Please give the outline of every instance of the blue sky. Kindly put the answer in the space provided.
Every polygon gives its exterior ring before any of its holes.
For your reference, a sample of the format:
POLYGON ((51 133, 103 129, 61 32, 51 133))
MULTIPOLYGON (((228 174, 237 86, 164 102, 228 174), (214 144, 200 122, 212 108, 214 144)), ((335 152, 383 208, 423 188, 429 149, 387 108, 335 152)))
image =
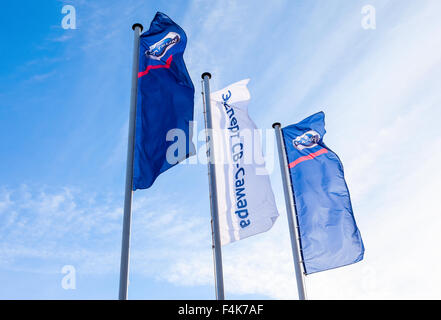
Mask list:
MULTIPOLYGON (((310 299, 439 298, 441 257, 439 228, 441 221, 438 201, 441 177, 441 139, 439 127, 441 95, 439 88, 441 72, 440 2, 436 0, 409 1, 357 1, 339 0, 325 1, 202 1, 28 1, 5 3, 0 13, 1 54, 0 68, 0 299, 116 299, 118 291, 119 266, 132 48, 132 23, 141 22, 146 29, 157 10, 166 13, 188 33, 188 46, 184 57, 196 88, 195 117, 200 130, 203 126, 200 74, 209 70, 213 75, 211 87, 215 90, 242 79, 251 78, 249 86, 251 92, 250 115, 260 128, 269 128, 277 120, 286 126, 322 109, 326 114, 327 135, 324 140, 342 159, 357 221, 366 246, 365 258, 362 263, 306 277, 306 286, 310 299), (67 4, 76 7, 77 30, 63 30, 61 8, 67 4), (376 8, 376 30, 366 30, 361 27, 361 10, 367 4, 376 8), (64 290, 61 284, 65 264, 76 268, 76 290, 64 290)), ((207 169, 204 164, 177 166, 160 176, 152 189, 135 192, 134 203, 129 299, 213 299, 214 293, 207 169)), ((274 149, 269 148, 266 153, 280 218, 269 232, 223 247, 226 298, 297 299, 296 290, 278 162, 274 160, 274 149)), ((194 137, 199 148, 204 142, 194 137)))

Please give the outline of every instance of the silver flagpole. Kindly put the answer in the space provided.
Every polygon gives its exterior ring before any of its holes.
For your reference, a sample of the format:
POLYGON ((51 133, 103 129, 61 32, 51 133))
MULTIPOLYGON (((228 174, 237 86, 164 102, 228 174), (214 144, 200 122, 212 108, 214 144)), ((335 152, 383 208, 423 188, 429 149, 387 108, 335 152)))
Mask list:
POLYGON ((139 60, 140 34, 143 30, 143 26, 137 23, 132 26, 134 33, 134 45, 132 69, 131 94, 129 122, 128 143, 127 156, 125 189, 124 210, 122 239, 121 256, 120 273, 119 296, 119 300, 127 300, 128 289, 129 265, 130 234, 131 230, 131 211, 133 188, 133 170, 134 148, 136 116, 137 90, 138 82, 139 60))
POLYGON ((278 148, 280 166, 283 183, 284 193, 286 205, 290 236, 296 277, 299 299, 302 300, 306 300, 306 293, 304 279, 303 263, 301 262, 300 247, 298 242, 299 236, 297 222, 297 215, 291 180, 288 165, 285 147, 282 134, 280 123, 274 123, 273 127, 275 131, 278 148))
POLYGON ((215 269, 215 276, 216 296, 217 300, 224 300, 223 270, 222 265, 222 258, 219 223, 218 216, 218 210, 217 195, 214 157, 213 136, 210 136, 210 132, 212 128, 211 105, 209 79, 211 79, 211 74, 207 72, 202 74, 204 92, 202 92, 205 115, 205 126, 207 131, 206 135, 208 151, 207 151, 210 194, 210 200, 212 220, 211 219, 212 229, 213 253, 215 269))

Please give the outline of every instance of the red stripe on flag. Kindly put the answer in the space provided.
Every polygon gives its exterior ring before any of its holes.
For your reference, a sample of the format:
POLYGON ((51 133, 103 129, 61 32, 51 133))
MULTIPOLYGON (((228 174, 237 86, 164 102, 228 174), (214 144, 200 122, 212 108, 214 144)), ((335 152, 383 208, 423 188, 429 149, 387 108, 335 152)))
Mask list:
POLYGON ((301 162, 314 159, 315 157, 319 156, 328 152, 328 150, 324 148, 319 150, 318 151, 305 156, 300 157, 291 163, 289 164, 289 168, 291 169, 301 162))
POLYGON ((169 69, 172 61, 172 55, 169 55, 171 56, 167 59, 166 64, 162 65, 151 65, 147 66, 146 70, 138 73, 138 78, 142 77, 143 76, 148 74, 150 70, 164 68, 169 69))

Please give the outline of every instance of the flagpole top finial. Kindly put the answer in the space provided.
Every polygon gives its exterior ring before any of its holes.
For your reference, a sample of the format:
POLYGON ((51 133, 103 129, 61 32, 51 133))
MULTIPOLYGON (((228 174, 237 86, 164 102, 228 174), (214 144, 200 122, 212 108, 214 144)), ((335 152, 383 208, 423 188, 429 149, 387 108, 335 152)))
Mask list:
POLYGON ((205 77, 206 76, 208 76, 208 79, 211 79, 212 76, 211 75, 209 72, 204 72, 201 76, 203 80, 205 77))
POLYGON ((143 29, 143 28, 142 24, 138 23, 135 23, 134 25, 133 23, 132 30, 135 30, 136 27, 140 27, 142 33, 143 29))
POLYGON ((281 127, 281 123, 277 122, 276 122, 274 123, 273 123, 272 127, 275 128, 278 126, 279 127, 281 127))

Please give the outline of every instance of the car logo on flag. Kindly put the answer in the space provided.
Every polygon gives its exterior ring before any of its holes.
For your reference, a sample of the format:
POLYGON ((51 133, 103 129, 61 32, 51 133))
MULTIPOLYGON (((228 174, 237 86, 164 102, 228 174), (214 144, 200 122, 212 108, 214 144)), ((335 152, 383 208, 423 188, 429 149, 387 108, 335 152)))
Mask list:
POLYGON ((301 150, 305 149, 306 148, 312 148, 316 146, 320 140, 320 136, 316 131, 312 130, 310 130, 302 135, 297 137, 293 140, 293 144, 296 149, 301 150))
POLYGON ((167 51, 177 43, 180 41, 180 35, 174 32, 169 32, 164 38, 149 47, 149 48, 145 53, 148 58, 149 56, 154 59, 159 59, 164 56, 167 51))

